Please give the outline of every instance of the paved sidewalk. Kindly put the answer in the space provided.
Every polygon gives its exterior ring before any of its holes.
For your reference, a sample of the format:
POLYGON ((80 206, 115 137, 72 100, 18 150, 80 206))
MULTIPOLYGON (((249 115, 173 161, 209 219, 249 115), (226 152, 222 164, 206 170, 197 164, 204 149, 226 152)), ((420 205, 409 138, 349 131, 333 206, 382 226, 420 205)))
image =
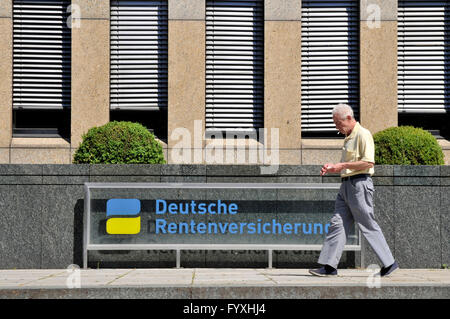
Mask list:
POLYGON ((363 270, 349 269, 339 270, 339 277, 316 277, 309 274, 307 269, 240 269, 182 268, 180 269, 94 269, 70 271, 66 269, 50 270, 35 269, 29 270, 0 270, 0 298, 173 298, 177 299, 220 298, 419 298, 450 298, 450 270, 426 269, 400 269, 387 278, 373 278, 373 273, 363 270))

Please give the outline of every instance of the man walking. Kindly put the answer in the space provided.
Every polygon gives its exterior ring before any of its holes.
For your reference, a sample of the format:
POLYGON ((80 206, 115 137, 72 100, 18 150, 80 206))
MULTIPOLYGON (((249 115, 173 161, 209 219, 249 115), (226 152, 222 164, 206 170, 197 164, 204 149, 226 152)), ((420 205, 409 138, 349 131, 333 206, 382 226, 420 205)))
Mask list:
POLYGON ((381 230, 374 218, 373 203, 374 186, 371 177, 374 172, 374 143, 371 133, 360 125, 354 118, 352 107, 345 104, 339 104, 333 110, 333 120, 338 131, 346 136, 342 154, 341 162, 336 164, 328 163, 321 168, 321 175, 328 173, 341 173, 342 183, 335 204, 335 210, 330 225, 318 262, 324 266, 318 269, 308 270, 312 274, 318 276, 337 276, 337 267, 349 232, 356 221, 361 231, 373 249, 383 265, 379 276, 386 276, 399 268, 393 257, 381 230))

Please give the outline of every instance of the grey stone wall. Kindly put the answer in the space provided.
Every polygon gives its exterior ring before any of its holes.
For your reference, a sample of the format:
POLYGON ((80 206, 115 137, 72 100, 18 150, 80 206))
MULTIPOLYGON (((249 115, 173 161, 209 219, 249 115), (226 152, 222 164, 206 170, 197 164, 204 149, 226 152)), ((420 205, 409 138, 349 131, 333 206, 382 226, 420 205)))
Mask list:
MULTIPOLYGON (((0 165, 0 269, 53 268, 65 268, 71 264, 82 265, 83 187, 84 182, 260 182, 328 183, 341 182, 338 176, 319 176, 320 165, 282 165, 274 175, 260 175, 260 166, 246 165, 0 165)), ((439 268, 444 264, 450 264, 450 166, 376 166, 374 175, 375 191, 375 215, 396 259, 402 268, 439 268)), ((263 251, 184 251, 181 255, 182 267, 267 267, 267 254, 263 251)), ((175 251, 109 251, 109 252, 89 252, 89 267, 175 267, 175 251)), ((294 252, 282 251, 274 253, 273 267, 295 267, 299 268, 315 266, 319 252, 294 252)), ((358 267, 360 262, 360 253, 344 252, 339 267, 358 267)), ((364 239, 363 244, 364 266, 380 263, 364 239)))

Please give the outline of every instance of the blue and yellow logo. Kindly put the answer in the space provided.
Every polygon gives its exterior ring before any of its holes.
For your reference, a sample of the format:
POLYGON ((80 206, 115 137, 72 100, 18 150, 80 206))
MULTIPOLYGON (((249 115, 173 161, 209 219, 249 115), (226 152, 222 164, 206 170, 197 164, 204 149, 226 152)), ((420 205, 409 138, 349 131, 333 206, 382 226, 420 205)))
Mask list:
POLYGON ((141 217, 137 215, 139 215, 141 208, 141 204, 140 200, 136 199, 109 199, 107 202, 106 212, 108 219, 106 225, 106 230, 108 234, 137 234, 140 232, 141 222, 141 217))

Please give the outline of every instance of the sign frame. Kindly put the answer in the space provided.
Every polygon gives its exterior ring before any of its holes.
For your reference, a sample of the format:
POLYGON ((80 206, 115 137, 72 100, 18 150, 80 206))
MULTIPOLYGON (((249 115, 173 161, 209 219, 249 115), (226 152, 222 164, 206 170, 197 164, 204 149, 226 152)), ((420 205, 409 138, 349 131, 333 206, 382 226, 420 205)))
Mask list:
MULTIPOLYGON (((274 250, 293 250, 320 251, 323 245, 309 244, 180 244, 91 244, 89 241, 90 237, 91 197, 90 190, 98 188, 104 189, 125 188, 131 189, 134 188, 143 189, 150 188, 179 189, 186 189, 205 188, 212 189, 216 188, 225 189, 240 189, 244 188, 261 189, 340 189, 340 183, 97 183, 89 182, 84 184, 84 195, 83 238, 83 268, 87 269, 89 250, 176 250, 176 268, 181 268, 181 263, 180 250, 264 250, 268 251, 268 268, 272 268, 273 258, 272 254, 274 250)), ((364 256, 361 247, 362 242, 361 232, 358 227, 358 244, 354 245, 344 245, 344 251, 361 251, 361 256, 360 261, 362 266, 364 263, 364 256)))

